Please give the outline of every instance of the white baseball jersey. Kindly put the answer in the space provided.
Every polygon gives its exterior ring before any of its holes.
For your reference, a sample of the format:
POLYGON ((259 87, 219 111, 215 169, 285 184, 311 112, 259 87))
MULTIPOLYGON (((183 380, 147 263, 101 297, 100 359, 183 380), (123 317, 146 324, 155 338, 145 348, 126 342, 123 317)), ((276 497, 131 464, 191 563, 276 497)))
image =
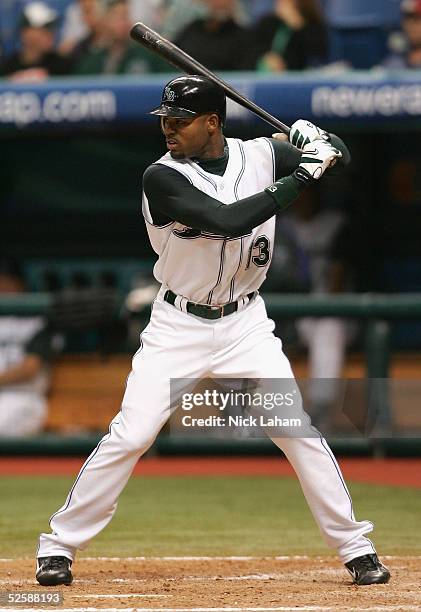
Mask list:
MULTIPOLYGON (((45 327, 45 320, 41 317, 22 317, 9 316, 5 317, 0 317, 0 372, 4 372, 15 365, 19 364, 24 359, 26 352, 26 346, 35 335, 45 327)), ((7 385, 7 391, 26 392, 31 392, 35 394, 44 394, 48 388, 48 379, 46 368, 43 367, 38 374, 28 381, 7 385)), ((5 390, 4 386, 0 392, 5 390)))
MULTIPOLYGON (((36 375, 27 381, 0 386, 0 438, 32 435, 42 430, 47 414, 47 403, 45 397, 49 384, 48 368, 45 364, 36 375)), ((32 340, 45 326, 45 320, 41 317, 24 317, 6 316, 0 318, 0 372, 4 372, 22 362, 27 352, 27 348, 32 340)))
MULTIPOLYGON (((150 213, 147 195, 143 192, 142 199, 142 209, 151 243, 159 258, 154 268, 154 277, 175 293, 197 303, 219 305, 231 302, 259 288, 264 281, 271 260, 275 226, 275 216, 243 236, 234 238, 212 234, 189 227, 175 221, 163 226, 155 226, 150 213)), ((262 191, 275 180, 275 160, 273 148, 269 140, 265 138, 245 141, 228 137, 229 157, 228 164, 223 177, 207 172, 191 159, 174 160, 168 152, 155 163, 168 166, 186 177, 194 187, 227 205, 262 191)))

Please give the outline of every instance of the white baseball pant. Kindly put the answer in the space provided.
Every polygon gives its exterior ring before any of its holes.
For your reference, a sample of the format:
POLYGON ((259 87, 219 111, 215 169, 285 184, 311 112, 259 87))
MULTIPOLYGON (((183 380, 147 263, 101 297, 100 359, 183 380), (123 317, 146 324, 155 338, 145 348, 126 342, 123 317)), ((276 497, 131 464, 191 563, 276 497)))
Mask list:
MULTIPOLYGON (((41 534, 38 557, 61 555, 73 560, 77 549, 84 549, 92 538, 108 524, 116 509, 118 498, 140 456, 146 452, 169 417, 170 378, 294 378, 288 359, 282 351, 282 342, 273 335, 274 323, 267 316, 264 302, 259 295, 242 310, 216 321, 199 318, 180 311, 162 300, 164 289, 161 289, 154 304, 150 323, 141 335, 141 345, 133 360, 121 410, 111 422, 109 430, 84 464, 64 504, 51 518, 52 534, 41 534)), ((374 528, 369 521, 355 521, 351 499, 336 461, 325 440, 320 436, 300 438, 277 438, 273 440, 285 454, 295 470, 312 513, 327 544, 337 549, 340 559, 345 563, 358 556, 375 552, 373 545, 365 535, 374 528)))

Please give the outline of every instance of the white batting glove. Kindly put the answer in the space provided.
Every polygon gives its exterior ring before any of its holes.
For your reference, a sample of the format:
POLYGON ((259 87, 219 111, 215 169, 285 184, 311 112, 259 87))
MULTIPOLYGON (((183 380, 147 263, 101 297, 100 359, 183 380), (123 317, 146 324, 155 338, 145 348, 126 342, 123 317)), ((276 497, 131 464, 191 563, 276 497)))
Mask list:
POLYGON ((305 145, 303 151, 299 167, 294 173, 298 179, 301 172, 304 176, 302 178, 305 183, 309 178, 317 180, 321 178, 326 170, 335 164, 338 159, 342 157, 342 153, 337 148, 333 147, 330 143, 323 140, 316 140, 305 145))
POLYGON ((309 143, 320 140, 328 142, 330 141, 330 137, 328 133, 307 120, 301 120, 303 119, 297 121, 292 125, 289 136, 289 142, 299 149, 303 149, 309 143))

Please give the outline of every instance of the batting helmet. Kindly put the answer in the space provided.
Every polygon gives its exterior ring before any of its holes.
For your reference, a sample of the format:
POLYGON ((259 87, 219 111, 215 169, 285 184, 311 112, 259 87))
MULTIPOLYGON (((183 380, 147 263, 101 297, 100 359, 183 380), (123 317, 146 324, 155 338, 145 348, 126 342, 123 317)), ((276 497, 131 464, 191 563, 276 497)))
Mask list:
POLYGON ((157 108, 151 111, 150 114, 154 115, 179 118, 191 118, 204 113, 215 113, 219 116, 222 125, 224 125, 226 116, 226 98, 223 89, 206 77, 195 75, 175 78, 166 85, 163 91, 161 105, 157 108))

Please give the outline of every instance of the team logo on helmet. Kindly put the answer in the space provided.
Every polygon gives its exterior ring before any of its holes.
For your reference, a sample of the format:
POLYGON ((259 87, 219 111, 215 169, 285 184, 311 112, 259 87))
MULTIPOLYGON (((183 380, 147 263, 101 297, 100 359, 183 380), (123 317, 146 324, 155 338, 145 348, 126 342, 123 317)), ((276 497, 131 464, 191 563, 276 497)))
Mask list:
POLYGON ((175 100, 175 92, 168 86, 166 86, 164 92, 164 99, 169 101, 172 102, 175 100))

